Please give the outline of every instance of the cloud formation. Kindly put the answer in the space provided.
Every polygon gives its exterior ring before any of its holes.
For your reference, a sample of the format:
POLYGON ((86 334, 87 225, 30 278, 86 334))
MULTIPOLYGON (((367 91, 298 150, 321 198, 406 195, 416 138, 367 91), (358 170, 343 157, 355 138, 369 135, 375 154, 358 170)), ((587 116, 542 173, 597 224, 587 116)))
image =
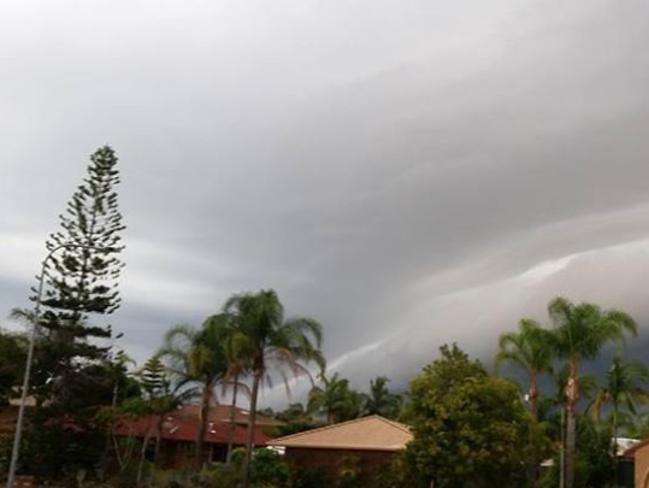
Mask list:
POLYGON ((128 225, 123 307, 114 319, 132 352, 141 359, 157 347, 161 332, 177 320, 198 323, 234 292, 274 286, 290 312, 315 316, 324 324, 329 361, 358 384, 383 372, 401 382, 434 356, 438 344, 456 340, 476 354, 490 355, 496 336, 525 314, 544 318, 544 304, 557 293, 629 309, 644 324, 649 315, 641 279, 647 264, 649 103, 648 6, 641 1, 581 0, 560 6, 547 0, 374 1, 324 2, 319 0, 139 2, 4 2, 0 7, 0 58, 5 69, 0 84, 1 178, 0 195, 0 314, 23 303, 43 253, 43 242, 85 170, 85 155, 107 141, 115 147, 122 160, 121 206, 128 225))

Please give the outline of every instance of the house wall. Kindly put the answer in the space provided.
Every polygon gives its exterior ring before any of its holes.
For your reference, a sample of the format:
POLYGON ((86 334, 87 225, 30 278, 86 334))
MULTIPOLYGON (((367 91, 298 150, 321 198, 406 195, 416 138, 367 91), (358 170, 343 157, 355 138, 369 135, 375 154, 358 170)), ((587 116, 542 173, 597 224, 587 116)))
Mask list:
POLYGON ((383 451, 328 449, 304 448, 295 448, 287 447, 285 454, 287 461, 295 466, 313 468, 322 468, 331 476, 335 477, 344 461, 353 458, 357 458, 359 462, 358 465, 364 474, 370 476, 376 473, 380 467, 391 462, 395 453, 390 451, 383 451))
POLYGON ((635 451, 635 488, 649 488, 649 444, 641 446, 635 451))
POLYGON ((14 432, 17 418, 18 411, 18 407, 12 406, 6 406, 0 408, 0 439, 4 439, 8 438, 13 437, 14 432))
MULTIPOLYGON (((195 465, 195 452, 196 446, 194 442, 167 440, 163 440, 161 445, 160 456, 160 464, 163 469, 181 469, 190 468, 195 465)), ((227 444, 218 444, 210 443, 205 445, 204 450, 204 462, 225 462, 227 451, 227 444)))

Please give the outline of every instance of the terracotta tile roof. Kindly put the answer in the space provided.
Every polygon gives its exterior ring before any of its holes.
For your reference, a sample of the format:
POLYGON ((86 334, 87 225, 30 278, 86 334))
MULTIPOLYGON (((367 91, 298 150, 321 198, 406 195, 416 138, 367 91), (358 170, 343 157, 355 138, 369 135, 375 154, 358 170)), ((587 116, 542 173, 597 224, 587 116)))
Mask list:
MULTIPOLYGON (((231 405, 214 405, 210 407, 209 415, 209 419, 214 422, 229 422, 230 419, 231 405)), ((277 426, 282 425, 282 423, 274 419, 258 414, 256 415, 256 425, 267 427, 268 426, 277 426)), ((247 426, 249 417, 249 412, 236 406, 235 409, 235 423, 247 426)), ((177 411, 182 415, 187 415, 196 416, 200 415, 200 405, 189 404, 188 405, 184 405, 177 411)))
POLYGON ((389 420, 379 416, 371 416, 311 430, 271 440, 266 444, 274 446, 309 448, 346 449, 395 451, 404 449, 406 445, 413 437, 409 427, 403 424, 389 420))
MULTIPOLYGON (((162 426, 162 439, 185 441, 195 441, 200 427, 199 409, 192 405, 187 405, 165 415, 162 426)), ((133 418, 125 417, 117 421, 114 427, 116 435, 142 437, 146 435, 155 436, 159 419, 159 415, 150 415, 139 418, 133 418)), ((205 438, 205 442, 209 443, 224 444, 228 442, 229 430, 229 413, 225 416, 225 421, 222 417, 223 409, 210 412, 205 438)), ((234 443, 238 445, 245 444, 247 436, 247 416, 245 423, 237 423, 235 418, 234 443)), ((255 444, 265 444, 270 438, 261 431, 267 425, 257 424, 255 436, 255 444)))

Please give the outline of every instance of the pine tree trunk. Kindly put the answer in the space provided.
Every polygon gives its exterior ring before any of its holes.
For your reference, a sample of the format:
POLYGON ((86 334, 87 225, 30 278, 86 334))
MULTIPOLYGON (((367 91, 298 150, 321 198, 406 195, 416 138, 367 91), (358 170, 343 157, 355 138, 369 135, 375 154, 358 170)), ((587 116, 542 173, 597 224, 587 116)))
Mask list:
POLYGON ((246 453, 244 465, 243 482, 243 488, 250 488, 250 471, 252 459, 252 453, 254 446, 255 429, 256 415, 258 392, 263 372, 261 371, 256 371, 254 375, 251 396, 249 417, 248 434, 246 449, 246 453))
POLYGON ((203 458, 205 434, 206 434, 209 414, 209 406, 212 389, 211 383, 206 383, 203 391, 200 415, 200 425, 197 439, 196 440, 196 466, 199 470, 203 464, 203 458))
POLYGON ((230 465, 233 450, 234 446, 234 437, 236 425, 235 422, 235 414, 236 404, 237 400, 239 375, 237 374, 234 379, 234 386, 229 421, 228 443, 226 463, 230 465))
POLYGON ((565 465, 566 473, 565 478, 566 488, 573 488, 575 475, 576 436, 576 407, 578 399, 578 389, 577 364, 575 359, 569 360, 569 370, 570 368, 568 383, 566 387, 567 407, 566 442, 565 465))

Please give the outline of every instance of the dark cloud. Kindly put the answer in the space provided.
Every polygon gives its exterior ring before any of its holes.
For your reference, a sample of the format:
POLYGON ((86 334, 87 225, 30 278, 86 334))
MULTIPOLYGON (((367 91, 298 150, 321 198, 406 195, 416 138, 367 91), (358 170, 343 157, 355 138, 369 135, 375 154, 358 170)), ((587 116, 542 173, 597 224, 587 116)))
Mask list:
POLYGON ((97 145, 110 141, 122 157, 121 205, 127 220, 128 267, 123 280, 124 306, 115 320, 126 333, 126 343, 140 359, 154 349, 164 328, 177 321, 199 322, 233 292, 275 286, 290 312, 314 315, 325 324, 327 353, 332 363, 359 382, 381 371, 402 381, 430 359, 439 343, 458 340, 475 354, 489 355, 496 335, 525 314, 541 315, 549 298, 559 293, 627 308, 649 319, 638 274, 646 266, 648 150, 648 7, 640 1, 581 0, 559 8, 545 0, 432 2, 354 1, 343 4, 316 1, 242 2, 139 2, 58 3, 56 7, 6 1, 0 9, 0 53, 5 73, 0 81, 0 130, 7 136, 1 148, 0 235, 4 311, 21 301, 42 256, 42 244, 84 171, 84 157, 97 145))

